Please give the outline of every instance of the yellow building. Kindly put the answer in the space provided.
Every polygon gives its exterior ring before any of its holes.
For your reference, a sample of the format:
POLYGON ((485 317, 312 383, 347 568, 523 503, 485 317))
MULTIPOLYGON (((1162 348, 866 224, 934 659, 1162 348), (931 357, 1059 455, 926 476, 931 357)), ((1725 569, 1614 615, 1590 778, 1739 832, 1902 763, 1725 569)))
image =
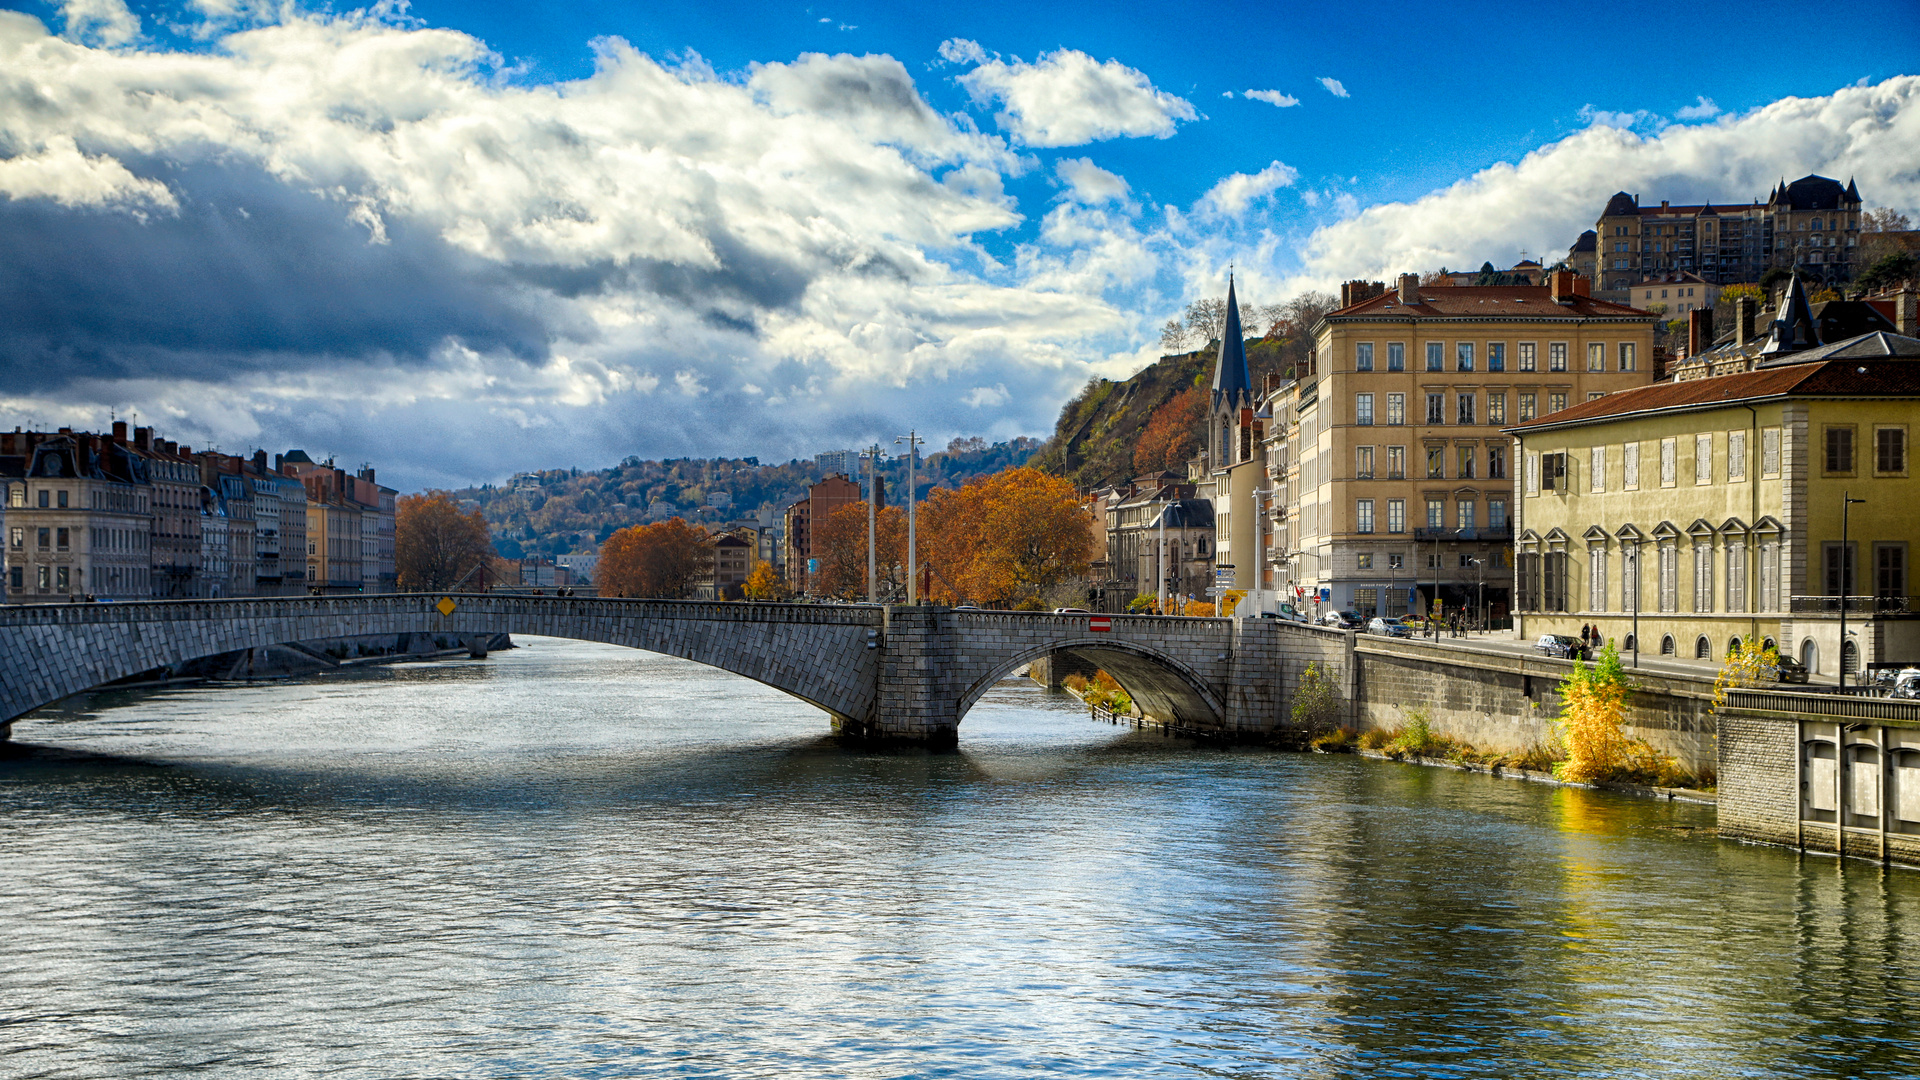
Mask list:
POLYGON ((1844 663, 1920 660, 1920 621, 1908 613, 1909 547, 1920 519, 1920 491, 1909 468, 1909 442, 1920 416, 1920 339, 1876 332, 1798 352, 1777 350, 1753 371, 1649 386, 1574 405, 1511 429, 1522 468, 1516 515, 1516 625, 1525 640, 1544 633, 1576 634, 1589 623, 1626 649, 1639 650, 1718 662, 1743 637, 1766 639, 1830 678, 1841 663, 1840 612, 1845 604, 1849 624, 1844 663))
POLYGON ((1340 307, 1316 325, 1312 368, 1269 405, 1274 413, 1268 471, 1284 494, 1283 519, 1266 531, 1286 549, 1272 552, 1281 590, 1321 599, 1321 607, 1373 614, 1465 609, 1493 624, 1505 619, 1509 598, 1513 471, 1507 426, 1651 382, 1654 314, 1590 297, 1585 280, 1557 271, 1544 286, 1433 287, 1405 274, 1394 291, 1372 283, 1349 283, 1340 307))

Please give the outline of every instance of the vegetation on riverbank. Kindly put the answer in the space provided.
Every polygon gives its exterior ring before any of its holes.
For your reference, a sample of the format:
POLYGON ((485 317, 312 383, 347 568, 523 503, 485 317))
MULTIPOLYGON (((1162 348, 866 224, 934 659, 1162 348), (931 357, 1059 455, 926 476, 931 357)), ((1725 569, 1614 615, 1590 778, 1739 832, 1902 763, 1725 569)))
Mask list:
POLYGON ((1130 714, 1133 708, 1133 700, 1113 677, 1103 670, 1097 670, 1092 681, 1079 674, 1069 674, 1061 680, 1062 684, 1088 705, 1105 708, 1117 714, 1130 714))

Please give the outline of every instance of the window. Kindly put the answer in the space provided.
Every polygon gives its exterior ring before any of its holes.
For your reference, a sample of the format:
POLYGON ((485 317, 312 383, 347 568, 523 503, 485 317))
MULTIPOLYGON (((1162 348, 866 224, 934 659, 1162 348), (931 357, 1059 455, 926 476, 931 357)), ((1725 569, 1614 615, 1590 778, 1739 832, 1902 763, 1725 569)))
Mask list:
POLYGON ((1506 348, 1504 343, 1498 342, 1489 342, 1487 352, 1487 371, 1492 372, 1501 372, 1505 371, 1506 348))
POLYGON ((1525 342, 1517 344, 1517 367, 1519 371, 1531 372, 1536 370, 1537 347, 1535 343, 1525 342))
POLYGON ((1563 410, 1567 407, 1567 394, 1563 392, 1550 392, 1548 396, 1548 413, 1556 413, 1563 410))
POLYGON ((1396 426, 1403 425, 1405 421, 1405 395, 1401 393, 1388 393, 1387 398, 1387 409, 1386 424, 1396 426))
POLYGON ((1673 612, 1677 610, 1677 546, 1669 543, 1660 545, 1658 556, 1659 560, 1659 612, 1673 612))
POLYGON ((51 550, 51 529, 43 527, 37 529, 37 549, 43 551, 51 550))
POLYGON ((1430 479, 1444 479, 1444 447, 1428 447, 1427 452, 1427 460, 1426 476, 1430 479))
POLYGON ((1712 484, 1713 438, 1710 433, 1698 433, 1695 437, 1695 485, 1708 485, 1712 484))
POLYGON ((1356 510, 1356 533, 1369 534, 1374 531, 1374 499, 1358 499, 1356 510))
POLYGON ((1853 430, 1852 426, 1832 425, 1825 428, 1825 472, 1832 474, 1850 474, 1854 471, 1853 460, 1853 430))
POLYGON ((1636 344, 1629 342, 1623 342, 1618 345, 1618 370, 1622 372, 1631 372, 1636 370, 1636 344))
POLYGON ((1673 486, 1676 482, 1677 463, 1676 465, 1677 451, 1676 438, 1666 438, 1661 441, 1660 450, 1660 484, 1664 487, 1673 486))
POLYGON ((1604 545, 1595 544, 1590 546, 1589 553, 1590 560, 1588 577, 1589 593, 1587 609, 1596 612, 1607 611, 1607 554, 1604 545))
POLYGON ((1498 444, 1487 447, 1487 479, 1507 479, 1507 447, 1498 444))
POLYGON ((62 509, 69 508, 69 492, 66 490, 60 490, 57 494, 57 506, 62 509))
POLYGON ((12 507, 24 507, 26 503, 26 485, 9 485, 8 490, 7 504, 12 507))
POLYGON ((1392 553, 1388 555, 1388 567, 1391 569, 1404 569, 1404 554, 1396 553, 1392 553))
POLYGON ((12 550, 23 550, 25 546, 25 528, 16 526, 10 529, 9 545, 12 550))
POLYGON ((1488 398, 1488 423, 1495 426, 1504 425, 1506 421, 1506 397, 1504 393, 1489 393, 1488 398))
POLYGON ((1370 570, 1374 568, 1374 555, 1371 553, 1360 553, 1356 555, 1356 568, 1362 570, 1370 570))
POLYGON ((1458 470, 1456 474, 1459 479, 1471 479, 1475 477, 1476 452, 1473 446, 1459 446, 1457 450, 1458 470))
POLYGON ((1694 547, 1694 612, 1699 613, 1709 613, 1714 610, 1713 581, 1713 549, 1710 543, 1697 543, 1694 547))
POLYGON ((70 568, 66 566, 55 567, 55 591, 63 593, 69 591, 71 583, 70 568))
POLYGON ((1457 406, 1458 424, 1465 426, 1476 424, 1476 395, 1471 393, 1458 393, 1457 398, 1457 406))
POLYGON ((1551 612, 1563 612, 1568 610, 1567 579, 1568 556, 1563 550, 1544 555, 1542 581, 1542 609, 1551 612))
POLYGON ((1488 528, 1495 532, 1504 532, 1508 529, 1507 507, 1505 497, 1488 497, 1488 528))
POLYGON ((51 567, 42 565, 37 567, 37 586, 39 592, 44 593, 50 591, 51 573, 51 567))
POLYGON ((1470 372, 1475 370, 1475 348, 1472 342, 1457 342, 1456 347, 1456 371, 1470 372))
POLYGON ((1356 447, 1356 479, 1372 479, 1374 475, 1375 447, 1370 446, 1356 447))
POLYGON ((42 489, 37 492, 37 504, 39 508, 49 508, 50 504, 50 492, 46 489, 42 489))
POLYGON ((1906 543, 1883 543, 1875 545, 1875 595, 1884 598, 1903 598, 1907 596, 1905 569, 1906 543))
MULTIPOLYGON (((1405 499, 1388 499, 1387 504, 1387 532, 1396 534, 1405 532, 1405 499)), ((1396 568, 1400 567, 1399 556, 1390 556, 1389 566, 1396 568)))
POLYGON ((1759 550, 1760 556, 1759 571, 1760 593, 1760 611, 1776 611, 1779 607, 1779 557, 1782 546, 1772 543, 1761 543, 1759 550))
POLYGON ((1523 392, 1518 395, 1518 420, 1523 423, 1534 419, 1536 415, 1537 393, 1523 392))
POLYGON ((1726 609, 1730 612, 1746 611, 1746 559, 1747 551, 1743 537, 1729 537, 1726 542, 1726 555, 1725 586, 1726 609))
POLYGON ((1387 448, 1387 475, 1389 479, 1405 479, 1405 448, 1401 446, 1392 446, 1387 448))
POLYGON ((1361 393, 1356 395, 1356 424, 1364 426, 1371 426, 1374 422, 1374 395, 1370 393, 1361 393))
POLYGON ((1428 342, 1426 346, 1426 371, 1444 371, 1444 345, 1440 342, 1428 342))
POLYGON ((1605 396, 1604 392, 1593 391, 1587 394, 1586 400, 1591 401, 1597 400, 1605 396))
POLYGON ((1592 372, 1604 372, 1605 348, 1603 343, 1589 343, 1587 350, 1587 371, 1592 372))
POLYGON ((1519 554, 1515 580, 1515 606, 1517 610, 1526 611, 1538 610, 1539 576, 1540 555, 1530 551, 1524 551, 1519 554))
POLYGON ((1553 372, 1562 372, 1567 371, 1568 347, 1566 343, 1551 343, 1549 347, 1549 362, 1548 371, 1553 372))
POLYGON ((1405 371, 1405 344, 1396 342, 1387 344, 1387 370, 1391 372, 1405 371))
POLYGON ((1853 553, 1855 546, 1851 541, 1845 545, 1831 542, 1823 546, 1823 562, 1825 595, 1846 596, 1854 594, 1854 564, 1853 553))
POLYGON ((1543 490, 1565 489, 1565 473, 1566 453, 1541 454, 1542 481, 1541 486, 1543 490))
POLYGON ((1441 556, 1437 553, 1430 552, 1426 554, 1426 566, 1430 569, 1437 569, 1441 568, 1441 556))
POLYGON ((1875 472, 1881 474, 1902 474, 1906 473, 1905 458, 1905 429, 1901 427, 1880 427, 1875 430, 1875 472))
POLYGON ((1527 495, 1536 495, 1540 489, 1539 483, 1540 455, 1528 454, 1525 460, 1526 475, 1525 480, 1525 491, 1527 495))
POLYGON ((1456 513, 1457 527, 1463 530, 1470 530, 1476 528, 1476 503, 1471 500, 1459 500, 1456 505, 1456 513))
POLYGON ((1355 371, 1369 372, 1373 370, 1374 362, 1374 348, 1372 343, 1358 343, 1355 347, 1355 371))
POLYGON ((1746 476, 1747 432, 1742 430, 1729 431, 1727 469, 1729 482, 1745 481, 1746 476))
POLYGON ((1640 477, 1640 443, 1630 442, 1623 445, 1623 488, 1630 491, 1638 490, 1640 477))
POLYGON ((1427 394, 1426 424, 1437 425, 1444 423, 1444 395, 1436 393, 1427 394))
POLYGON ((1444 517, 1445 503, 1443 498, 1428 498, 1426 502, 1427 516, 1427 527, 1431 529, 1444 529, 1444 517))
POLYGON ((1762 456, 1761 467, 1763 477, 1774 477, 1780 473, 1781 428, 1764 428, 1762 432, 1762 456))
POLYGON ((17 565, 10 568, 9 573, 9 586, 14 591, 21 591, 24 587, 24 568, 17 565))

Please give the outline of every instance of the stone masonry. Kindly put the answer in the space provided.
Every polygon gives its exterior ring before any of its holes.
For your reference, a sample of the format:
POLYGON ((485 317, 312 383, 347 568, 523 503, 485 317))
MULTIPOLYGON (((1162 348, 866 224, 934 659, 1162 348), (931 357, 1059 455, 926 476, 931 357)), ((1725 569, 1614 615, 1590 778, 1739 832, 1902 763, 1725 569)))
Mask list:
POLYGON ((453 611, 442 615, 437 594, 356 597, 19 606, 0 609, 0 732, 30 710, 101 684, 208 656, 294 642, 377 634, 416 634, 471 642, 476 656, 498 632, 592 640, 664 653, 726 670, 780 689, 829 712, 837 729, 851 736, 950 746, 964 714, 992 685, 1030 661, 1064 652, 1110 671, 1152 718, 1182 727, 1252 738, 1284 725, 1287 693, 1309 662, 1336 671, 1351 696, 1353 660, 1350 635, 1279 621, 1113 616, 1107 631, 1094 631, 1089 615, 964 611, 932 606, 894 608, 472 595, 452 597, 453 611))

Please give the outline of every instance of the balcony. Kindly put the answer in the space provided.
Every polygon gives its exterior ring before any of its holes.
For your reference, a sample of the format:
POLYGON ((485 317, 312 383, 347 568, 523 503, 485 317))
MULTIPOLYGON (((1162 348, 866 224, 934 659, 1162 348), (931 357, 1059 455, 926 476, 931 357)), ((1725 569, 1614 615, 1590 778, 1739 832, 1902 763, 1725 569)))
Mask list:
POLYGON ((1877 616, 1913 614, 1915 609, 1909 596, 1867 596, 1851 595, 1847 596, 1790 596, 1790 612, 1795 615, 1824 616, 1838 617, 1842 612, 1842 604, 1846 615, 1877 616))
POLYGON ((1414 540, 1429 542, 1443 541, 1460 542, 1511 542, 1513 533, 1510 525, 1474 528, 1442 528, 1420 527, 1413 530, 1414 540))

